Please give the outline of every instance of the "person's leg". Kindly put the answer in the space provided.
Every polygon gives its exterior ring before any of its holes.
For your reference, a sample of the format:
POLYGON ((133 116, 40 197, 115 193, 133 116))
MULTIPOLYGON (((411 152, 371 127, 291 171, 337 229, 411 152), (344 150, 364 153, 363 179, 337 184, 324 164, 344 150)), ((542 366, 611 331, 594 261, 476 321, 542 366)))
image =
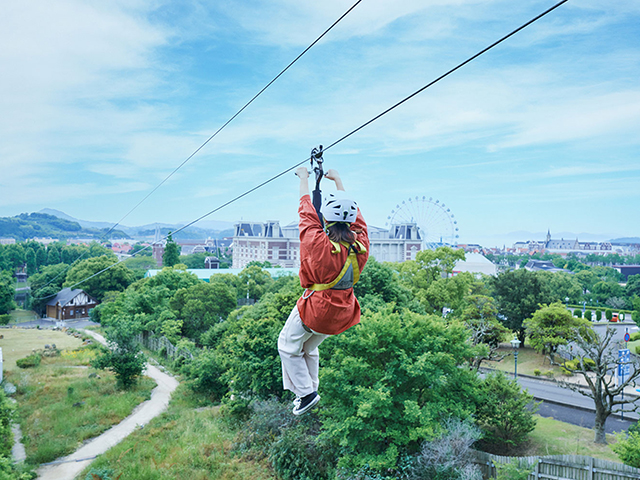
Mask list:
POLYGON ((292 391, 297 397, 304 397, 315 391, 313 381, 303 351, 305 343, 313 336, 313 333, 307 332, 304 328, 296 305, 292 311, 281 332, 278 339, 278 349, 281 359, 283 375, 283 383, 284 389, 292 391))
POLYGON ((318 378, 319 374, 319 352, 318 347, 329 335, 314 332, 312 336, 303 344, 303 355, 311 379, 314 392, 318 390, 319 382, 318 378))

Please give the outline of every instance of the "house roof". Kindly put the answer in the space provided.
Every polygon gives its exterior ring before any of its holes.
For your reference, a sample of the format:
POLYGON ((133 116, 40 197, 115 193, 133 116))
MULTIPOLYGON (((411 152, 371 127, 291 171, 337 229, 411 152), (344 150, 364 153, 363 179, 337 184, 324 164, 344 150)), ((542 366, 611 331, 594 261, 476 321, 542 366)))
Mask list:
POLYGON ((66 305, 68 303, 79 294, 84 293, 83 289, 75 289, 71 290, 70 288, 65 288, 59 292, 54 298, 50 300, 47 304, 53 306, 59 303, 61 307, 66 305))

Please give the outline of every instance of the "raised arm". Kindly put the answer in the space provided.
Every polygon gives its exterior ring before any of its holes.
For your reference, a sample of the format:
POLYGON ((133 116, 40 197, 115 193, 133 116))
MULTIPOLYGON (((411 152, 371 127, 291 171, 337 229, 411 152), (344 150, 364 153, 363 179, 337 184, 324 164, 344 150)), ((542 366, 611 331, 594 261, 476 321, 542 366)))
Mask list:
POLYGON ((300 179, 300 198, 306 195, 310 195, 308 183, 308 179, 309 175, 308 170, 304 167, 300 167, 296 170, 296 174, 300 179))
POLYGON ((336 189, 339 191, 345 191, 342 181, 336 169, 329 169, 325 175, 325 178, 329 179, 334 181, 336 185, 336 189))

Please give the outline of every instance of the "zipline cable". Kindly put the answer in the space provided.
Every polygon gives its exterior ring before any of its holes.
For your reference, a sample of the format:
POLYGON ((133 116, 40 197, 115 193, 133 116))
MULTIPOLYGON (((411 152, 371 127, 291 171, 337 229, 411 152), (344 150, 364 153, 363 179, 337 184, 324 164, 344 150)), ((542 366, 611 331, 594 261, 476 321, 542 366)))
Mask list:
POLYGON ((176 173, 182 167, 224 129, 228 125, 238 116, 266 90, 276 81, 292 66, 314 46, 331 30, 355 8, 363 0, 358 0, 329 27, 306 48, 266 85, 256 94, 240 109, 190 155, 150 192, 141 200, 109 230, 109 233, 142 204, 148 198, 176 173))
POLYGON ((570 0, 563 0, 519 27, 490 45, 448 71, 418 90, 403 99, 352 131, 345 135, 328 146, 324 148, 325 151, 331 148, 388 113, 443 79, 488 51, 525 28, 559 7, 570 0))
MULTIPOLYGON (((102 241, 119 225, 144 202, 175 174, 181 168, 202 149, 251 104, 265 91, 274 83, 291 67, 314 46, 331 30, 351 12, 363 0, 358 0, 319 36, 283 69, 244 105, 203 143, 142 199, 105 233, 99 240, 102 241)), ((77 258, 65 269, 38 290, 38 292, 42 290, 52 283, 70 268, 74 264, 81 260, 86 252, 77 258)), ((31 297, 35 299, 41 299, 49 297, 31 297)))
MULTIPOLYGON (((411 94, 358 127, 340 138, 324 148, 324 151, 335 146, 388 113, 417 95, 473 60, 477 58, 520 31, 548 14, 570 0, 563 0, 558 3, 501 38, 429 83, 411 94)), ((309 161, 312 157, 308 156, 302 161, 271 177, 271 178, 248 190, 207 213, 201 216, 172 233, 176 233, 196 223, 262 187, 309 161)), ((72 288, 112 268, 121 262, 117 262, 106 268, 78 282, 70 287, 72 288)), ((150 246, 141 249, 136 254, 144 250, 150 246)), ((162 239, 167 240, 168 235, 162 239)))

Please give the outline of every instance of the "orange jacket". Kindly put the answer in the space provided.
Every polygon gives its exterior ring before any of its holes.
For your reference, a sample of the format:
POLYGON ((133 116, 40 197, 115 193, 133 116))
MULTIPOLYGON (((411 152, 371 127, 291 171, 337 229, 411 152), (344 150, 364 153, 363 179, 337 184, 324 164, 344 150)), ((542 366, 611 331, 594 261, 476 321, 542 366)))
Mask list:
MULTIPOLYGON (((332 282, 342 270, 348 256, 347 247, 342 247, 340 253, 331 253, 334 248, 323 229, 309 195, 301 196, 299 209, 300 253, 301 264, 299 274, 302 288, 308 288, 314 284, 326 284, 332 282)), ((360 306, 353 293, 353 287, 345 290, 335 290, 331 289, 312 292, 308 291, 296 302, 302 320, 305 325, 316 332, 326 334, 339 334, 360 322, 360 306)), ((360 271, 365 267, 369 254, 369 241, 366 223, 359 209, 357 219, 352 225, 352 230, 363 230, 357 235, 357 239, 366 249, 366 253, 358 254, 357 258, 360 271)))

